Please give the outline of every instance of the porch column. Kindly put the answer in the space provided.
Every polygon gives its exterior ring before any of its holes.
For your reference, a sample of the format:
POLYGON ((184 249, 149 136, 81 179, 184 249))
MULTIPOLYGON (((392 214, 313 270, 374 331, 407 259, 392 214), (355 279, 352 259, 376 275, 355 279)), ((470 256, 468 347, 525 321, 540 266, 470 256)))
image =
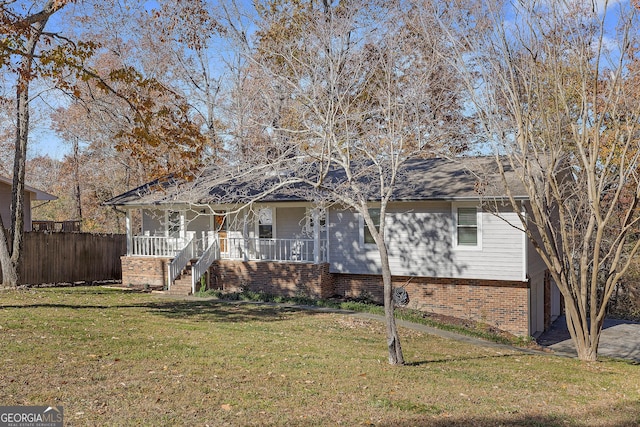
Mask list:
POLYGON ((248 261, 248 252, 249 248, 248 243, 248 214, 245 213, 244 217, 243 226, 243 243, 244 251, 243 255, 244 261, 248 261))
POLYGON ((179 218, 180 224, 180 237, 184 242, 186 238, 186 212, 182 210, 180 212, 180 220, 179 218))
POLYGON ((320 226, 319 209, 315 208, 312 211, 313 226, 314 246, 314 263, 319 265, 320 261, 320 226))
POLYGON ((131 210, 127 208, 125 218, 126 237, 127 255, 131 255, 132 253, 132 245, 133 241, 131 222, 131 210))

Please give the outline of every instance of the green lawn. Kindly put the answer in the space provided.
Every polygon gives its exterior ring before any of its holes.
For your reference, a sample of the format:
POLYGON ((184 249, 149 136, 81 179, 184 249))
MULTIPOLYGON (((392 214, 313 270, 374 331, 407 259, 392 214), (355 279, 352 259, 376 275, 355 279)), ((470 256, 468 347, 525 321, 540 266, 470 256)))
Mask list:
POLYGON ((609 361, 587 364, 571 359, 478 347, 401 328, 407 366, 393 367, 387 364, 383 324, 342 314, 329 314, 256 304, 173 300, 157 295, 87 287, 0 292, 0 405, 63 405, 66 425, 242 425, 361 425, 406 426, 425 425, 628 426, 640 424, 640 367, 625 362, 609 361))

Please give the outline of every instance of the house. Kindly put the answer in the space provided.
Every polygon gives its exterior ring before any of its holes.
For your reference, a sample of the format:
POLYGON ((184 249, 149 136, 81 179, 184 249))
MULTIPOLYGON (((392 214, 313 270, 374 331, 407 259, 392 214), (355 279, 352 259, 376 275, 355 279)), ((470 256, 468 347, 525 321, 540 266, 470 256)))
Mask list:
MULTIPOLYGON (((29 186, 25 186, 24 222, 24 231, 32 231, 33 228, 32 223, 32 202, 39 201, 45 202, 58 199, 57 197, 29 186)), ((12 195, 13 179, 1 176, 0 177, 0 212, 2 223, 6 228, 11 226, 11 211, 12 195)))
MULTIPOLYGON (((283 175, 266 173, 261 179, 239 174, 231 178, 219 169, 210 169, 191 181, 172 180, 156 181, 122 194, 106 203, 126 211, 128 244, 126 256, 122 257, 123 285, 165 288, 170 291, 195 292, 203 279, 212 287, 232 290, 247 289, 291 295, 300 293, 323 298, 334 296, 382 298, 379 253, 359 214, 340 205, 323 203, 301 184, 279 188, 283 175), (185 273, 190 262, 192 273, 185 273), (261 189, 275 189, 261 194, 261 189)), ((518 335, 534 335, 543 331, 561 311, 560 294, 547 273, 543 263, 522 231, 516 227, 521 222, 505 200, 494 158, 467 158, 456 161, 441 159, 416 160, 406 163, 386 215, 386 234, 394 286, 403 286, 409 293, 411 308, 481 321, 518 335), (469 170, 483 170, 482 178, 469 170)), ((528 200, 514 178, 509 185, 521 204, 528 200)), ((378 219, 374 198, 370 214, 378 219)), ((332 178, 339 183, 340 175, 336 172, 332 178)))

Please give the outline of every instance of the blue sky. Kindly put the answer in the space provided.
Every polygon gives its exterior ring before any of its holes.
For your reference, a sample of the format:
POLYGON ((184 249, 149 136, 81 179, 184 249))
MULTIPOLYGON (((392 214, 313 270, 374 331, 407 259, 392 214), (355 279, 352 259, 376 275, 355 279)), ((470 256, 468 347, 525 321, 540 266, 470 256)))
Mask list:
MULTIPOLYGON (((30 135, 29 156, 48 155, 54 158, 60 159, 71 151, 71 146, 60 139, 51 128, 51 124, 47 117, 47 111, 58 106, 60 102, 64 102, 58 95, 45 93, 42 98, 35 107, 38 108, 43 107, 41 114, 34 112, 33 116, 32 131, 30 135)), ((615 22, 621 4, 628 6, 629 0, 613 0, 608 2, 608 20, 615 22)), ((60 16, 56 16, 54 20, 50 23, 49 28, 64 27, 64 23, 60 21, 60 16)), ((597 0, 597 4, 600 11, 604 10, 605 0, 597 0)), ((157 4, 154 0, 150 0, 145 3, 145 7, 151 8, 157 4)))

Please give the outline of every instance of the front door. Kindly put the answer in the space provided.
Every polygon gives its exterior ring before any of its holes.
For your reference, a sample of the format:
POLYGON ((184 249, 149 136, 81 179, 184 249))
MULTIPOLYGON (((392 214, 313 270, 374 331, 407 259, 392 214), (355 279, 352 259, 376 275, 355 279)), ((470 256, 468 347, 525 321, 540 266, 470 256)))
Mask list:
POLYGON ((220 247, 220 252, 227 252, 227 236, 226 219, 226 215, 214 215, 214 229, 218 235, 220 247))

